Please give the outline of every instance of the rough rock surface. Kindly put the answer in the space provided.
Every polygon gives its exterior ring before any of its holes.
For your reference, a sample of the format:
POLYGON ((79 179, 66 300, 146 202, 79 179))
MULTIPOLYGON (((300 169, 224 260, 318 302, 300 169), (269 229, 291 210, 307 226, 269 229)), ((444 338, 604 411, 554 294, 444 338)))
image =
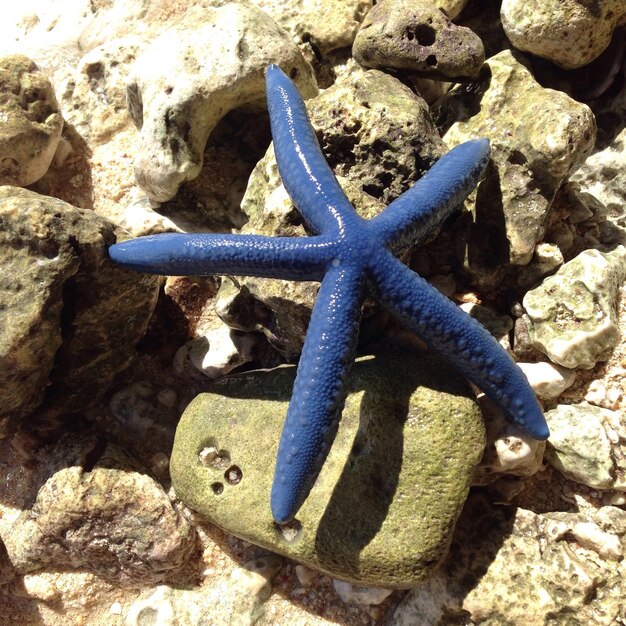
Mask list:
POLYGON ((238 626, 252 626, 257 623, 263 612, 263 604, 272 592, 272 582, 283 564, 283 560, 276 555, 266 554, 234 569, 229 580, 223 581, 219 584, 197 589, 182 589, 164 585, 160 586, 149 596, 135 601, 131 606, 126 616, 125 625, 130 626, 145 626, 146 622, 166 626, 197 626, 205 624, 229 623, 238 626))
POLYGON ((540 86, 528 70, 511 51, 504 51, 487 60, 479 78, 473 88, 452 90, 444 100, 440 113, 445 117, 447 107, 461 120, 452 125, 443 138, 452 147, 475 137, 488 137, 491 142, 491 167, 469 200, 471 214, 457 224, 457 245, 466 268, 482 286, 491 287, 499 281, 508 265, 525 265, 531 260, 537 243, 542 237, 547 213, 557 189, 570 173, 582 163, 592 149, 596 134, 595 120, 589 107, 575 101, 563 93, 540 86))
POLYGON ((551 433, 550 442, 546 452, 546 459, 568 478, 595 488, 626 490, 626 453, 624 447, 626 440, 626 422, 620 413, 596 406, 583 403, 572 405, 560 405, 545 414, 551 433))
MULTIPOLYGON (((572 180, 578 183, 583 190, 591 194, 606 206, 607 212, 607 218, 622 228, 626 230, 626 128, 617 134, 608 146, 590 156, 577 172, 573 173, 572 180)), ((624 111, 626 111, 626 89, 624 95, 624 111)), ((623 119, 623 114, 618 116, 618 119, 623 119)))
POLYGON ((46 75, 41 72, 35 62, 21 54, 0 58, 0 118, 2 122, 0 126, 0 184, 22 186, 30 185, 41 178, 46 172, 53 158, 62 133, 63 121, 52 86, 46 75))
POLYGON ((554 362, 569 368, 592 368, 599 360, 606 360, 608 351, 616 346, 619 339, 616 305, 618 293, 626 275, 626 249, 619 245, 615 250, 605 253, 595 250, 586 250, 560 268, 556 274, 544 280, 540 286, 525 295, 523 305, 530 323, 530 335, 533 345, 548 356, 554 362))
POLYGON ((201 394, 188 407, 178 428, 171 461, 172 484, 183 501, 229 532, 329 574, 359 584, 387 587, 407 587, 427 577, 446 553, 454 523, 466 498, 471 474, 482 453, 484 432, 480 413, 463 382, 437 359, 389 354, 357 361, 352 371, 352 387, 333 447, 313 490, 291 524, 278 529, 270 514, 269 498, 275 454, 296 368, 281 368, 272 372, 240 375, 214 384, 215 394, 201 394))
POLYGON ((519 428, 505 419, 501 412, 490 402, 483 398, 481 404, 485 418, 487 442, 480 464, 476 467, 472 481, 472 485, 486 485, 491 483, 503 474, 511 476, 531 476, 540 470, 546 445, 544 441, 538 441, 522 432, 519 428))
POLYGON ((545 626, 556 624, 612 624, 624 619, 624 563, 600 557, 597 549, 581 547, 571 532, 577 523, 592 523, 619 542, 626 532, 626 512, 615 507, 603 507, 597 512, 536 514, 526 509, 493 505, 479 495, 473 495, 469 500, 459 521, 450 553, 440 572, 408 593, 398 607, 389 623, 395 626, 429 626, 460 621, 483 625, 494 624, 545 626))
POLYGON ((73 126, 83 139, 94 145, 104 143, 116 133, 133 124, 126 103, 126 73, 128 68, 134 61, 146 42, 138 36, 130 35, 123 38, 111 40, 95 48, 82 57, 75 72, 66 82, 60 94, 66 121, 73 126))
POLYGON ((37 475, 32 502, 13 523, 3 527, 2 537, 13 565, 21 573, 52 567, 83 568, 123 585, 142 585, 161 581, 185 563, 195 545, 194 532, 186 521, 173 507, 162 487, 120 449, 93 434, 87 433, 79 435, 68 433, 55 444, 41 449, 37 456, 37 475))
POLYGON ((615 28, 626 23, 626 4, 621 0, 596 0, 592 2, 583 2, 579 0, 503 0, 501 8, 502 25, 508 38, 515 47, 547 59, 566 69, 578 68, 589 63, 599 56, 608 46, 615 28))
POLYGON ((18 575, 10 560, 3 542, 0 539, 0 586, 4 585, 14 579, 18 575))
POLYGON ((35 409, 46 397, 46 415, 82 410, 96 402, 120 372, 127 368, 134 356, 134 347, 144 333, 158 294, 158 283, 155 277, 135 274, 114 265, 107 259, 106 246, 115 242, 121 232, 113 224, 89 211, 78 209, 60 200, 6 185, 0 189, 0 255, 3 271, 0 276, 0 434, 5 433, 35 409))
MULTIPOLYGON (((355 72, 306 104, 314 126, 322 138, 321 145, 350 200, 360 215, 367 219, 374 216, 418 179, 446 150, 436 130, 424 101, 393 77, 373 70, 366 72, 355 72)), ((318 284, 250 278, 238 278, 235 283, 223 281, 216 307, 219 315, 230 327, 242 330, 259 330, 265 334, 272 345, 288 358, 295 358, 301 350, 318 284)), ((272 146, 253 171, 241 206, 250 219, 241 232, 278 236, 300 236, 306 234, 301 217, 291 202, 280 180, 272 146)))
POLYGON ((282 0, 251 0, 252 3, 264 11, 281 27, 290 34, 299 46, 310 45, 317 56, 322 57, 335 50, 351 46, 360 24, 373 3, 373 0, 344 0, 340 1, 300 0, 292 0, 287 3, 282 0))
POLYGON ((481 39, 469 29, 455 25, 429 0, 415 0, 409 4, 402 0, 381 0, 368 12, 355 39, 352 50, 354 58, 365 67, 398 69, 436 75, 448 79, 476 77, 484 61, 484 49, 481 39))
POLYGON ((182 183, 194 179, 201 170, 206 142, 217 122, 230 110, 245 105, 264 106, 265 92, 264 70, 269 63, 277 63, 295 81, 305 98, 317 94, 317 86, 311 69, 287 33, 280 28, 262 11, 246 4, 231 3, 217 8, 193 8, 173 27, 162 32, 138 58, 128 85, 128 100, 132 118, 142 134, 135 162, 135 174, 138 183, 153 200, 164 201, 173 197, 182 183))

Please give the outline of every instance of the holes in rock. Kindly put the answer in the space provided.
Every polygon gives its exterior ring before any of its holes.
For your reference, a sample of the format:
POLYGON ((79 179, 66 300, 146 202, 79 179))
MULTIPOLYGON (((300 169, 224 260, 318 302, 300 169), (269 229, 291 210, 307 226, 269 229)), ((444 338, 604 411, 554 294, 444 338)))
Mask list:
POLYGON ((284 524, 273 523, 275 528, 280 538, 288 543, 292 543, 298 539, 302 531, 302 525, 300 521, 296 519, 284 524))
POLYGON ((428 66, 433 67, 437 65, 437 59, 435 55, 429 55, 426 59, 425 61, 428 66))
POLYGON ((224 485, 220 482, 215 482, 211 484, 211 489, 215 495, 220 495, 223 493, 224 489, 224 485))
POLYGON ((198 457, 201 464, 216 470, 222 471, 229 467, 231 462, 229 452, 222 449, 218 449, 217 445, 209 442, 199 453, 198 457))
POLYGON ((242 471, 237 465, 233 465, 225 472, 224 476, 226 481, 231 485, 235 485, 240 483, 242 479, 242 471))
POLYGON ((419 24, 414 26, 408 27, 405 30, 405 38, 409 41, 415 40, 420 46, 430 46, 434 44, 436 39, 436 30, 426 24, 419 24))

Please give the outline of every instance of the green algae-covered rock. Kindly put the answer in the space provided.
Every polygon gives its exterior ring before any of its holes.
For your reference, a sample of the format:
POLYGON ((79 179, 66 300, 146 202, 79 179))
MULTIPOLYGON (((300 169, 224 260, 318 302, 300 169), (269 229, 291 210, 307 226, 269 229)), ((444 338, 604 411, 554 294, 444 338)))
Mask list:
POLYGON ((386 587, 407 587, 425 579, 446 555, 456 521, 467 496, 473 469, 480 459, 484 446, 484 428, 479 410, 465 381, 439 360, 427 355, 389 354, 360 359, 351 370, 351 388, 335 442, 315 486, 293 522, 281 528, 272 520, 269 503, 276 452, 296 369, 286 366, 269 372, 251 372, 216 382, 213 393, 200 394, 188 407, 179 424, 171 460, 171 476, 178 495, 190 506, 230 533, 350 582, 386 587))

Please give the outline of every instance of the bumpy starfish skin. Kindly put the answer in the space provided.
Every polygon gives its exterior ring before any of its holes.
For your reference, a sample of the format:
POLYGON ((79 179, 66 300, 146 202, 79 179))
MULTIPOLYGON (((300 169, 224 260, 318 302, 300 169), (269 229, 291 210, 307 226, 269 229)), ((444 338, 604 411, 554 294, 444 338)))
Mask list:
POLYGON ((281 177, 292 200, 316 236, 293 238, 214 234, 166 234, 144 237, 111 246, 109 253, 114 261, 141 271, 170 275, 231 274, 322 282, 313 310, 278 450, 271 500, 272 515, 279 524, 292 519, 312 488, 334 439, 347 393, 346 380, 354 357, 362 301, 368 291, 499 405, 518 426, 538 440, 550 436, 541 408, 523 373, 506 352, 486 330, 395 257, 394 253, 424 240, 441 225, 477 184, 490 157, 488 140, 471 141, 458 146, 442 157, 413 187, 389 205, 385 211, 368 222, 357 216, 324 158, 297 89, 277 66, 269 66, 266 73, 267 95, 275 153, 281 177))

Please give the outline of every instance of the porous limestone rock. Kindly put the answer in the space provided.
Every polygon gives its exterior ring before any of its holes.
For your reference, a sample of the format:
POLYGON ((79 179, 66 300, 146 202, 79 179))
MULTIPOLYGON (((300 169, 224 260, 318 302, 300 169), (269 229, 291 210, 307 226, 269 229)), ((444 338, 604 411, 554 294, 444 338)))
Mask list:
MULTIPOLYGON (((313 125, 322 136, 321 145, 349 199, 363 218, 369 219, 383 210, 384 206, 406 191, 446 150, 436 130, 425 102, 396 79, 375 70, 352 74, 306 103, 313 125)), ((288 358, 295 358, 301 351, 318 283, 237 277, 236 282, 224 281, 219 293, 216 308, 221 319, 233 328, 249 331, 258 330, 264 333, 272 345, 288 358)), ((277 236, 300 236, 306 234, 301 217, 291 202, 280 180, 272 146, 252 173, 241 207, 250 219, 241 232, 277 236)))
POLYGON ((283 0, 251 0, 251 2, 270 16, 278 25, 288 32, 299 46, 309 44, 320 58, 335 50, 351 46, 360 24, 374 0, 291 0, 287 3, 283 0))
POLYGON ((616 300, 621 286, 626 276, 626 248, 619 246, 612 251, 604 253, 594 249, 586 250, 560 268, 556 274, 544 280, 540 286, 528 292, 522 301, 530 326, 530 337, 534 347, 543 352, 554 362, 566 367, 590 369, 599 361, 607 359, 609 351, 617 345, 620 336, 617 321, 616 300))
POLYGON ((545 414, 551 433, 549 444, 546 450, 546 459, 568 478, 595 488, 604 489, 614 489, 626 491, 626 454, 623 449, 626 438, 626 422, 618 412, 585 403, 571 405, 559 405, 545 414))
POLYGON ((165 626, 198 626, 202 624, 231 624, 239 626, 252 626, 257 623, 263 612, 263 604, 269 598, 272 588, 272 582, 282 567, 284 561, 276 555, 266 554, 235 568, 228 579, 216 580, 212 577, 208 578, 205 585, 192 589, 185 589, 164 585, 159 586, 151 595, 137 600, 130 606, 124 622, 127 626, 145 626, 147 622, 165 626))
POLYGON ((232 109, 246 105, 264 106, 265 96, 264 69, 271 63, 276 63, 293 79, 305 98, 316 95, 317 87, 312 70, 288 34, 260 10, 247 4, 230 3, 220 7, 192 7, 175 25, 159 34, 138 58, 133 68, 127 91, 130 113, 141 134, 135 162, 135 175, 138 183, 153 200, 162 201, 170 200, 183 182, 193 180, 201 170, 205 145, 211 132, 221 118, 232 109))
POLYGON ((60 95, 66 120, 92 147, 107 142, 115 134, 133 124, 126 103, 126 72, 146 43, 141 37, 130 35, 124 38, 110 40, 94 49, 81 58, 75 71, 68 79, 60 95))
POLYGON ((0 257, 3 270, 0 276, 0 435, 7 433, 37 408, 45 397, 46 416, 83 410, 97 402, 119 373, 127 368, 134 356, 135 346, 144 334, 158 294, 158 281, 155 277, 131 272, 115 265, 108 258, 106 250, 122 232, 111 223, 90 211, 78 209, 60 200, 15 187, 0 187, 0 257))
POLYGON ((536 245, 543 235, 546 216, 558 187, 586 158, 594 145, 596 130, 594 116, 589 108, 560 92, 542 87, 514 53, 506 49, 487 60, 478 80, 472 89, 455 88, 445 97, 439 115, 461 120, 453 123, 443 138, 451 147, 476 137, 487 137, 491 143, 491 163, 484 179, 469 198, 471 212, 457 222, 457 246, 465 267, 482 286, 493 287, 502 277, 508 265, 525 265, 531 260, 536 245))
POLYGON ((557 244, 541 242, 536 245, 533 256, 528 265, 521 268, 516 277, 516 282, 521 289, 528 289, 537 285, 542 279, 549 275, 554 273, 564 262, 563 254, 557 244))
POLYGON ((27 186, 39 180, 49 168, 60 140, 63 127, 63 121, 51 83, 32 60, 22 55, 11 55, 0 59, 0 185, 27 186))
POLYGON ((36 456, 37 478, 31 504, 12 524, 3 525, 2 537, 11 561, 18 572, 25 573, 41 569, 66 567, 86 569, 118 584, 129 586, 151 584, 161 581, 184 564, 195 546, 194 531, 172 504, 160 485, 119 448, 92 433, 67 433, 56 443, 41 449, 36 456))
POLYGON ((484 61, 484 49, 481 39, 469 29, 455 25, 429 0, 415 0, 408 5, 405 0, 381 0, 368 12, 354 41, 352 52, 355 59, 362 65, 373 68, 387 68, 414 71, 451 79, 476 77, 484 61))
POLYGON ((511 476, 531 476, 541 469, 544 451, 546 446, 545 442, 536 440, 526 434, 504 417, 501 411, 483 396, 480 400, 483 415, 485 419, 487 443, 480 464, 476 467, 472 481, 472 485, 487 485, 492 483, 503 474, 511 476))
POLYGON ((501 21, 507 37, 516 48, 550 60, 565 69, 572 69, 584 66, 594 60, 608 47, 615 28, 626 23, 626 4, 621 0, 595 0, 591 2, 576 0, 503 0, 501 8, 501 21))
POLYGON ((433 356, 388 353, 359 360, 352 369, 349 393, 336 439, 316 484, 292 523, 279 528, 271 517, 269 498, 276 452, 295 373, 295 367, 242 374, 214 383, 212 393, 199 395, 186 410, 177 429, 170 470, 176 493, 186 504, 232 534, 338 578, 361 585, 380 587, 408 587, 430 575, 447 551, 454 524, 467 495, 471 475, 484 447, 484 432, 480 412, 463 380, 433 356))
MULTIPOLYGON (((624 602, 626 566, 609 555, 600 558, 598 547, 582 547, 571 530, 581 523, 594 523, 604 533, 623 541, 626 530, 626 513, 618 508, 607 506, 595 511, 576 513, 557 512, 540 515, 522 508, 493 505, 480 494, 474 494, 469 498, 457 526, 449 555, 438 573, 406 594, 388 623, 394 626, 429 626, 461 621, 476 624, 503 624, 533 626, 549 626, 555 624, 587 624, 600 625, 618 623, 626 617, 624 602)), ((609 541, 615 548, 615 539, 609 541)))

